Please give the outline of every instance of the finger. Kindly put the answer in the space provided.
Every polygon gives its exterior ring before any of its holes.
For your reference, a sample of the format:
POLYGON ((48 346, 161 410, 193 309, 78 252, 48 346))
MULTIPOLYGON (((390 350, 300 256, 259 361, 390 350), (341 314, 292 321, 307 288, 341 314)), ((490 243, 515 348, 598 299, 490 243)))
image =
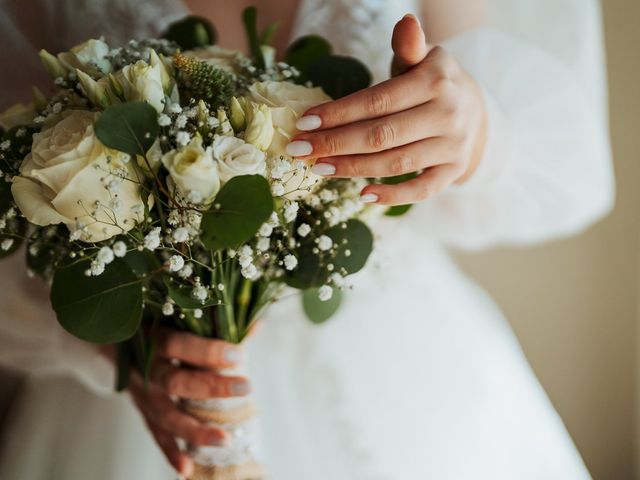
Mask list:
POLYGON ((426 42, 425 34, 417 17, 411 14, 407 14, 395 25, 392 38, 392 48, 394 52, 394 56, 392 64, 392 76, 396 76, 405 72, 419 63, 426 57, 429 48, 426 42))
POLYGON ((155 440, 169 462, 179 474, 187 478, 193 475, 194 471, 194 467, 193 462, 187 454, 181 452, 174 437, 172 435, 156 426, 152 422, 146 421, 147 425, 155 440))
POLYGON ((443 138, 431 138, 381 152, 366 154, 319 158, 311 169, 315 174, 334 177, 350 177, 375 178, 395 176, 413 172, 444 163, 448 157, 447 144, 443 138))
POLYGON ((236 376, 223 376, 207 370, 199 370, 177 367, 166 361, 156 361, 151 369, 150 380, 168 394, 180 397, 199 400, 203 399, 244 396, 250 392, 250 386, 247 378, 236 376))
POLYGON ((164 394, 153 389, 142 394, 138 393, 132 395, 136 404, 148 422, 154 426, 174 436, 182 438, 191 444, 198 445, 225 446, 227 438, 225 430, 202 423, 195 418, 183 412, 164 394))
POLYGON ((393 114, 382 118, 355 123, 332 129, 298 135, 295 140, 287 146, 287 154, 298 157, 331 157, 339 155, 347 155, 377 152, 418 141, 427 138, 441 135, 447 131, 451 119, 440 105, 428 103, 403 112, 393 114))
POLYGON ((166 358, 179 360, 199 367, 223 369, 236 366, 242 362, 242 349, 239 347, 220 340, 215 340, 197 336, 186 332, 179 332, 167 329, 159 331, 158 344, 158 355, 166 358))
POLYGON ((365 187, 360 196, 367 202, 385 205, 403 205, 420 202, 432 197, 437 194, 456 181, 464 172, 464 167, 458 164, 445 164, 432 167, 426 170, 421 174, 415 178, 399 184, 393 185, 376 184, 365 187))

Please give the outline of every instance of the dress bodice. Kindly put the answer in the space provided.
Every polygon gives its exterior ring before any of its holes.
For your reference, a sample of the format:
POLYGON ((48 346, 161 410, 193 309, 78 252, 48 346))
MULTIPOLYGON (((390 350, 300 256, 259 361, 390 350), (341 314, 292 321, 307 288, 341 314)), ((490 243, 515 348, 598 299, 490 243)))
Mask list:
MULTIPOLYGON (((306 34, 318 34, 330 40, 337 53, 356 57, 367 63, 377 81, 387 78, 391 57, 390 39, 394 24, 404 13, 417 12, 417 0, 300 0, 291 40, 306 34)), ((99 34, 104 35, 109 43, 115 45, 121 44, 129 39, 157 35, 170 23, 188 13, 188 7, 180 0, 148 0, 136 2, 129 0, 62 0, 57 2, 51 17, 56 19, 54 26, 59 50, 68 48, 74 44, 99 34)), ((47 5, 52 3, 45 0, 40 0, 47 5)), ((220 41, 224 47, 224 39, 220 41)))

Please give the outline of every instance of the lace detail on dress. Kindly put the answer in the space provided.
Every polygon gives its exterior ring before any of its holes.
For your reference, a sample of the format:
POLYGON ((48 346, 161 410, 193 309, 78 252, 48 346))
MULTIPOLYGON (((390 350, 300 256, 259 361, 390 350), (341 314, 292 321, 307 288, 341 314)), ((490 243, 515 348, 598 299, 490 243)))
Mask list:
POLYGON ((389 68, 392 55, 390 43, 393 26, 399 20, 397 12, 410 13, 417 13, 418 9, 416 0, 398 0, 391 2, 387 0, 303 0, 300 6, 293 38, 308 34, 317 34, 329 39, 338 54, 353 56, 365 62, 372 72, 376 82, 386 79, 389 74, 389 68))
POLYGON ((94 38, 98 33, 103 36, 110 45, 119 46, 131 39, 157 36, 168 24, 185 15, 188 11, 180 0, 145 0, 133 2, 129 0, 60 0, 53 11, 57 23, 56 32, 60 34, 57 39, 59 50, 66 49, 89 38, 94 38))

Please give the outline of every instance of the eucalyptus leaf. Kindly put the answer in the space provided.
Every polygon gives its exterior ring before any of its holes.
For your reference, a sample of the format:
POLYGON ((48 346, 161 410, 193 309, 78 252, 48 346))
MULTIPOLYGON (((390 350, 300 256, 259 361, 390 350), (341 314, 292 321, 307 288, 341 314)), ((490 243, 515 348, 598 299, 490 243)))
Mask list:
POLYGON ((335 247, 331 252, 317 252, 315 243, 311 240, 302 243, 295 252, 298 259, 298 266, 285 277, 285 281, 289 286, 299 289, 307 289, 321 286, 327 282, 330 273, 325 266, 330 263, 334 265, 334 271, 345 274, 355 273, 364 267, 373 248, 373 235, 367 226, 359 220, 353 219, 329 229, 324 233, 333 240, 335 247))
POLYGON ((136 275, 136 276, 141 277, 149 275, 152 271, 160 267, 160 263, 157 257, 151 252, 147 250, 141 251, 135 250, 127 253, 123 259, 123 260, 136 275))
POLYGON ((323 323, 333 316, 339 308, 342 302, 343 296, 342 291, 338 289, 334 289, 332 297, 326 301, 319 300, 319 292, 317 288, 302 291, 302 301, 303 309, 307 317, 314 323, 319 324, 323 323))
POLYGON ((390 207, 386 210, 384 214, 387 216, 401 216, 407 213, 413 206, 412 204, 408 204, 404 205, 399 205, 390 207))
POLYGON ((259 175, 244 175, 233 178, 226 183, 217 195, 210 210, 204 214, 202 222, 202 241, 209 250, 219 250, 236 247, 252 238, 257 232, 262 224, 267 221, 273 211, 274 203, 269 184, 265 178, 259 175))
POLYGON ((337 246, 337 252, 333 262, 337 271, 344 269, 347 274, 356 273, 364 267, 373 248, 373 236, 371 230, 360 220, 352 219, 343 224, 337 225, 328 230, 326 233, 333 241, 337 246))
POLYGON ((261 45, 271 45, 274 37, 280 25, 277 21, 273 23, 269 24, 266 28, 262 33, 260 37, 260 41, 261 45))
POLYGON ((343 56, 331 55, 318 58, 311 62, 303 72, 306 76, 314 85, 322 87, 327 94, 333 98, 337 99, 366 88, 371 84, 372 78, 371 74, 366 66, 355 58, 343 56))
POLYGON ((157 120, 158 116, 156 110, 150 105, 144 102, 129 102, 114 105, 105 110, 101 115, 95 125, 95 133, 99 140, 107 147, 127 153, 134 157, 138 155, 144 156, 154 143, 159 134, 160 128, 157 120))
POLYGON ((306 72, 310 64, 314 61, 320 58, 326 57, 331 55, 333 50, 331 45, 327 40, 320 36, 316 35, 306 35, 295 40, 289 47, 286 53, 285 60, 286 63, 297 68, 301 72, 301 76, 300 80, 303 82, 307 80, 306 72))
POLYGON ((162 36, 165 39, 175 42, 184 50, 190 50, 216 44, 217 38, 217 33, 213 25, 208 19, 198 16, 189 16, 181 20, 175 22, 170 25, 162 36))
POLYGON ((89 266, 89 261, 77 261, 57 270, 54 276, 51 294, 51 302, 60 324, 70 333, 83 340, 100 344, 120 342, 134 336, 141 322, 143 306, 142 282, 122 259, 114 259, 98 277, 86 277, 85 272, 89 266))

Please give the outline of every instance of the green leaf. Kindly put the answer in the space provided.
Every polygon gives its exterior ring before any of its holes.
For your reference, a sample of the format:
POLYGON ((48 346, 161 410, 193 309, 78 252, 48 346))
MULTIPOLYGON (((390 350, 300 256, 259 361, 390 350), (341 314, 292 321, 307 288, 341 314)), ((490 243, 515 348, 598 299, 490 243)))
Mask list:
POLYGON ((387 216, 401 216, 405 214, 411 209, 413 205, 411 204, 407 204, 405 205, 401 205, 389 207, 385 212, 384 214, 387 216))
POLYGON ((257 10, 255 6, 245 8, 243 12, 243 20, 247 36, 250 52, 253 58, 256 67, 263 70, 265 69, 265 62, 257 29, 257 10))
POLYGON ((123 260, 129 267, 133 271, 136 276, 141 277, 148 275, 154 270, 158 269, 160 267, 160 263, 157 257, 152 252, 145 250, 141 252, 136 250, 127 253, 123 260))
POLYGON ((341 290, 337 289, 334 289, 331 299, 324 301, 320 301, 317 288, 313 289, 309 289, 302 292, 302 301, 303 309, 308 318, 314 323, 319 324, 323 323, 333 316, 340 306, 342 302, 343 295, 341 290))
POLYGON ((143 307, 142 283, 123 260, 115 259, 99 277, 87 277, 84 272, 89 266, 89 261, 79 261, 57 270, 54 277, 51 293, 51 301, 59 322, 68 332, 83 340, 95 343, 114 343, 123 341, 134 335, 140 325, 143 307))
POLYGON ((170 297, 180 308, 187 309, 200 309, 215 305, 219 302, 214 298, 209 298, 203 303, 191 296, 193 286, 185 285, 181 284, 170 278, 165 278, 164 282, 167 288, 170 297))
POLYGON ((162 35, 163 38, 175 42, 184 50, 190 50, 216 44, 217 34, 213 25, 208 19, 198 16, 187 16, 186 18, 172 23, 162 35))
POLYGON ((320 286, 326 283, 330 273, 325 265, 332 263, 336 272, 343 274, 352 274, 364 267, 373 247, 373 235, 367 226, 361 221, 353 219, 329 229, 324 233, 330 237, 337 247, 330 253, 313 253, 316 246, 312 239, 302 243, 295 253, 298 260, 298 267, 288 274, 284 281, 290 286, 299 289, 307 289, 320 286))
POLYGON ((309 64, 303 73, 314 85, 322 87, 327 94, 335 99, 343 97, 368 87, 371 83, 372 77, 367 67, 355 58, 335 55, 332 55, 318 58, 309 64))
POLYGON ((296 67, 301 73, 300 81, 304 83, 307 79, 306 72, 310 64, 317 59, 330 56, 333 50, 331 44, 325 39, 317 35, 307 35, 299 38, 290 45, 285 56, 285 62, 292 66, 296 67))
POLYGON ((344 269, 347 274, 356 273, 364 267, 373 248, 373 236, 371 230, 360 220, 352 219, 343 224, 337 225, 328 230, 326 233, 338 246, 336 255, 333 262, 337 271, 344 269))
POLYGON ((209 250, 219 250, 236 247, 252 238, 257 232, 261 225, 268 220, 273 210, 274 204, 269 185, 266 179, 259 175, 246 175, 233 178, 225 184, 216 197, 210 210, 204 214, 202 222, 202 242, 209 250))
POLYGON ((280 25, 277 21, 268 25, 267 27, 262 33, 260 37, 260 45, 271 45, 274 37, 280 25))
POLYGON ((140 155, 144 156, 153 144, 158 136, 160 129, 157 120, 158 116, 156 110, 146 102, 129 102, 114 105, 105 110, 96 122, 95 131, 97 137, 107 147, 127 153, 133 156, 140 155))
POLYGON ((124 391, 128 387, 130 378, 131 368, 131 359, 128 342, 121 342, 116 345, 116 383, 115 387, 118 392, 124 391))

